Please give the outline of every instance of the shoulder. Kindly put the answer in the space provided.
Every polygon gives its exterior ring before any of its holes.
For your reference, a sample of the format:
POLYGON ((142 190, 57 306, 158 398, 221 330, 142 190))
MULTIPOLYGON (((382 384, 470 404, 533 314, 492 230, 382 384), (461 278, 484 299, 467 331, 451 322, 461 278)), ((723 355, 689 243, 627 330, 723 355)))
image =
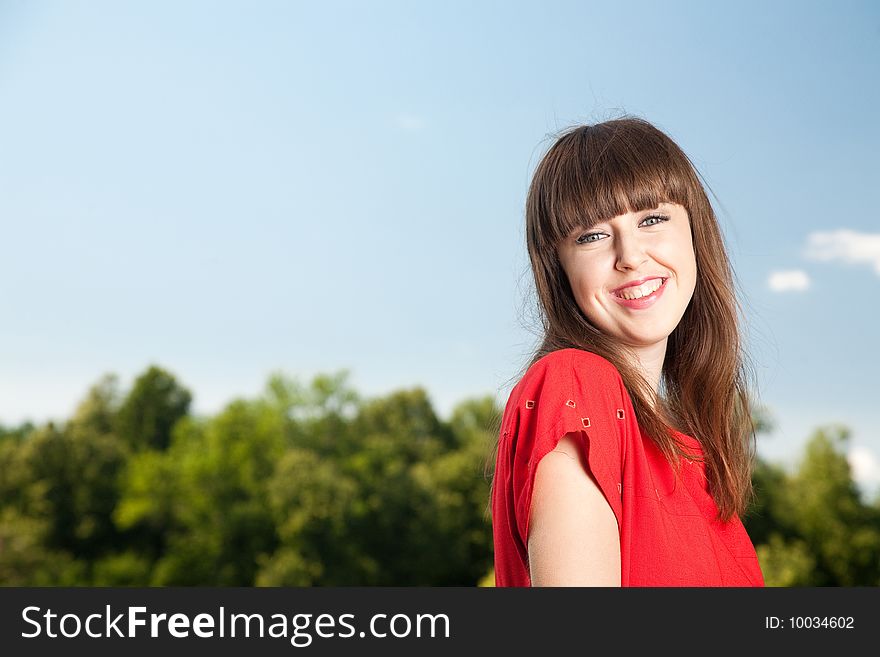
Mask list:
POLYGON ((544 356, 531 365, 519 383, 519 388, 542 387, 548 384, 561 386, 573 389, 581 389, 586 386, 607 383, 616 384, 622 380, 616 367, 608 360, 597 354, 579 349, 569 348, 552 352, 544 356))
MULTIPOLYGON (((560 486, 569 491, 584 489, 591 475, 604 495, 592 499, 606 498, 619 520, 621 475, 628 436, 633 435, 624 420, 632 416, 628 410, 623 416, 619 409, 630 409, 626 391, 617 369, 605 358, 579 349, 565 349, 550 353, 534 362, 511 393, 502 421, 498 461, 509 475, 510 492, 515 501, 519 533, 524 543, 528 540, 532 489, 538 465, 553 451, 558 452, 544 469, 552 498, 560 486)), ((574 507, 582 508, 581 500, 574 500, 574 507)))
POLYGON ((623 399, 628 396, 624 384, 616 367, 606 359, 594 353, 571 348, 551 352, 533 363, 512 390, 505 409, 503 424, 508 425, 514 423, 518 414, 523 411, 544 417, 547 412, 557 412, 561 408, 567 413, 576 409, 595 408, 597 404, 619 407, 623 399))
POLYGON ((573 365, 577 364, 586 365, 602 368, 610 368, 616 372, 616 369, 612 363, 603 357, 595 353, 581 349, 573 348, 567 348, 548 353, 533 364, 531 368, 540 367, 551 367, 563 365, 573 365))

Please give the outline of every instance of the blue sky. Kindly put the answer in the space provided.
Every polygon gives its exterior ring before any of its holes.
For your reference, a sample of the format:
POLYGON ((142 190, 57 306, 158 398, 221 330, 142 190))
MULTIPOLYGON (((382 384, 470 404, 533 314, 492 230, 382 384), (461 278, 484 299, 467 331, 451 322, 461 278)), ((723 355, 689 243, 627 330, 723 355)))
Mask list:
POLYGON ((880 187, 880 128, 875 116, 880 102, 880 6, 871 2, 747 2, 730 5, 696 2, 29 2, 0 0, 0 210, 3 241, 0 286, 6 317, 0 329, 0 423, 66 418, 101 374, 115 371, 126 386, 151 363, 165 366, 195 393, 194 411, 213 414, 234 397, 257 395, 274 369, 306 381, 316 373, 350 369, 352 383, 367 396, 423 384, 443 416, 461 399, 492 393, 502 404, 532 346, 528 265, 524 245, 523 206, 529 178, 552 134, 576 122, 596 122, 630 112, 656 123, 684 148, 709 184, 745 301, 761 399, 772 410, 777 429, 758 443, 762 456, 790 464, 817 426, 842 422, 851 428, 850 460, 866 489, 880 485, 879 357, 880 219, 867 203, 880 187))

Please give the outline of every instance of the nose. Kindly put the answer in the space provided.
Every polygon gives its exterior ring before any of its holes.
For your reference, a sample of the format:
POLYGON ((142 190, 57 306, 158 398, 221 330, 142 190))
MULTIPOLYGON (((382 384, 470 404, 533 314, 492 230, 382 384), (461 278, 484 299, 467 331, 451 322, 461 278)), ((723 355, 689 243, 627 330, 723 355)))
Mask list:
POLYGON ((617 257, 616 266, 619 270, 637 270, 645 263, 648 258, 644 246, 637 235, 620 233, 617 237, 616 242, 617 257))

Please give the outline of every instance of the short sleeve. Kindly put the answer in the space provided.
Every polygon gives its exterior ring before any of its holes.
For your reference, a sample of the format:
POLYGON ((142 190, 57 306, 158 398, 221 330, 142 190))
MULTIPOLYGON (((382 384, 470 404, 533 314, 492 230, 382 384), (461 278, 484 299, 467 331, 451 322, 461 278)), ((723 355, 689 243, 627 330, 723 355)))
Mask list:
POLYGON ((509 443, 515 520, 523 545, 527 544, 532 492, 537 467, 543 457, 555 448, 561 438, 570 432, 582 437, 588 467, 613 511, 620 528, 622 517, 621 494, 622 475, 625 452, 626 413, 631 412, 632 405, 617 369, 607 360, 595 354, 575 349, 566 349, 551 353, 533 364, 513 391, 507 405, 502 432, 509 443))

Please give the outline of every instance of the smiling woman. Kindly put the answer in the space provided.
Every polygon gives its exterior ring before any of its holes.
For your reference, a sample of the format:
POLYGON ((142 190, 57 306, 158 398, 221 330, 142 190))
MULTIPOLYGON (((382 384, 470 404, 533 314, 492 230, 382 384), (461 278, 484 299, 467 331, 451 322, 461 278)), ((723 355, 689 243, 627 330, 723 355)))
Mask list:
POLYGON ((664 586, 760 586, 764 583, 754 549, 740 519, 750 501, 754 442, 739 313, 728 257, 712 207, 689 159, 668 136, 643 119, 627 118, 567 130, 551 147, 534 173, 526 208, 528 249, 543 323, 543 340, 506 403, 497 446, 492 491, 496 586, 583 585, 664 586))
MULTIPOLYGON (((668 337, 679 323, 692 297, 696 281, 696 264, 687 209, 677 204, 663 203, 657 209, 623 214, 603 223, 581 235, 579 229, 558 246, 558 256, 577 304, 591 324, 640 355, 641 362, 662 362, 668 337), (656 303, 662 297, 664 302, 656 303)), ((658 371, 651 371, 653 388, 659 384, 658 371)))

